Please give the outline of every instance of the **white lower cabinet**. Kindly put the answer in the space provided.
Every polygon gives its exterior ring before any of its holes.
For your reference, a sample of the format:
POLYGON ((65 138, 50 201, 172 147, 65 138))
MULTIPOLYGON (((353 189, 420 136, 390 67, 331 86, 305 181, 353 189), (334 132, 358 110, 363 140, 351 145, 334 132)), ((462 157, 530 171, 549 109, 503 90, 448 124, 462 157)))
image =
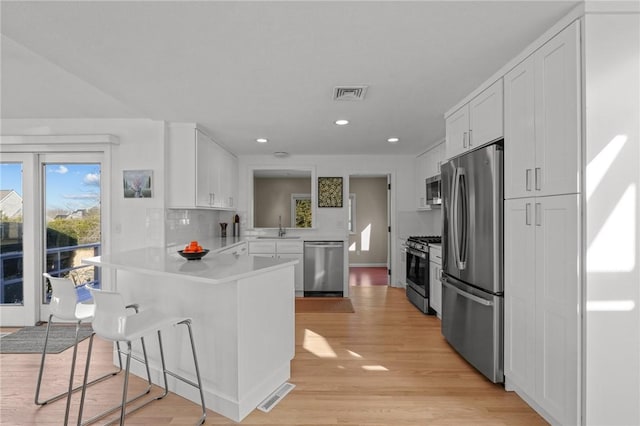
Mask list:
POLYGON ((431 308, 435 310, 438 318, 441 318, 442 292, 442 284, 440 280, 441 270, 441 248, 431 245, 429 245, 429 258, 430 262, 429 267, 429 286, 430 296, 429 301, 431 308))
POLYGON ((552 424, 574 425, 579 423, 579 381, 581 368, 578 350, 580 346, 580 299, 578 261, 580 253, 578 194, 505 200, 504 264, 505 268, 505 385, 508 390, 514 390, 519 394, 552 424))
POLYGON ((262 240, 264 241, 249 241, 249 254, 252 255, 269 257, 287 259, 297 259, 300 261, 294 266, 295 274, 295 292, 301 295, 303 291, 304 269, 303 261, 304 251, 303 241, 262 240))

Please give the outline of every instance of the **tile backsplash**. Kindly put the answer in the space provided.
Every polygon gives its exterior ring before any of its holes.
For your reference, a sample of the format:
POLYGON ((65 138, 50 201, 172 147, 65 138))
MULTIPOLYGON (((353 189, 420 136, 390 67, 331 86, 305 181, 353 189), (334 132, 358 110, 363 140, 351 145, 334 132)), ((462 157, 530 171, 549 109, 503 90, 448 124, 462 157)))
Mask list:
POLYGON ((221 212, 213 210, 198 210, 166 209, 165 220, 166 247, 185 243, 194 240, 210 238, 220 235, 220 229, 219 225, 221 212))

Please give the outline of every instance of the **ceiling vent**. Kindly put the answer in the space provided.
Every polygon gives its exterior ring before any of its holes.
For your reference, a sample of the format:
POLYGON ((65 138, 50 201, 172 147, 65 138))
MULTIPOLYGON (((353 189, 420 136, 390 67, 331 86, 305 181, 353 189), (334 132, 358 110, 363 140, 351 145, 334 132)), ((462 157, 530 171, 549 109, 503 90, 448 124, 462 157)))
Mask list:
POLYGON ((360 101, 364 99, 368 86, 338 86, 334 88, 333 99, 337 101, 360 101))

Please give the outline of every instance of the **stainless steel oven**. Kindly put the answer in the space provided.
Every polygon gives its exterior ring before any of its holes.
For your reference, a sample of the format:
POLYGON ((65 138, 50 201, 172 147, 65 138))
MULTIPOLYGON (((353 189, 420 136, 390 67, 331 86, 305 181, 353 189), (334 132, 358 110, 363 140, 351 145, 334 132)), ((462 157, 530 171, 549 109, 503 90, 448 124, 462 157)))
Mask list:
POLYGON ((407 240, 406 257, 406 292, 408 300, 425 314, 435 314, 435 312, 429 305, 429 250, 428 243, 440 243, 440 237, 431 236, 427 237, 411 237, 407 240))

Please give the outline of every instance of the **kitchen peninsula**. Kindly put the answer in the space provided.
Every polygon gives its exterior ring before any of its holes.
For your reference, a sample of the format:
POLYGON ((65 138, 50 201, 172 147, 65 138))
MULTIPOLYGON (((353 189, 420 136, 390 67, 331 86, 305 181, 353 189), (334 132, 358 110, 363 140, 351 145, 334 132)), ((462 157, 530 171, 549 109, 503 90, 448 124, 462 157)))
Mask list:
MULTIPOLYGON (((90 258, 85 263, 113 269, 113 285, 111 289, 123 293, 126 303, 138 303, 141 309, 155 309, 167 314, 191 317, 207 408, 236 421, 240 421, 271 393, 290 378, 290 362, 294 356, 294 266, 298 260, 210 253, 201 260, 188 261, 180 257, 173 248, 152 247, 90 258)), ((192 379, 195 375, 186 332, 180 328, 162 330, 168 368, 192 379)), ((160 383, 159 358, 155 336, 147 338, 153 382, 160 383)), ((195 402, 199 402, 198 391, 192 387, 170 378, 169 386, 172 391, 195 402)), ((131 371, 141 377, 145 376, 143 366, 133 362, 131 371)))

